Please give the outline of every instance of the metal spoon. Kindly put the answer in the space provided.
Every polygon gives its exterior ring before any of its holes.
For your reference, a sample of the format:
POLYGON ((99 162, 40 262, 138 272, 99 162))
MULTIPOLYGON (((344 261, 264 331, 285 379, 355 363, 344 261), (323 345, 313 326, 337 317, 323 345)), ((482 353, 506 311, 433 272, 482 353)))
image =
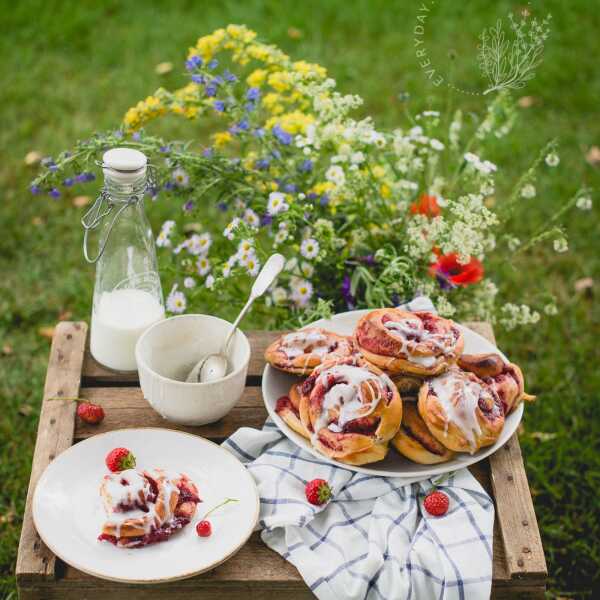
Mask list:
POLYGON ((192 368, 185 382, 208 382, 215 381, 222 378, 226 375, 228 368, 227 350, 229 343, 239 324, 250 308, 253 302, 265 292, 279 274, 283 268, 285 261, 284 257, 280 254, 273 254, 267 261, 258 275, 252 287, 248 301, 239 314, 225 340, 220 353, 211 354, 204 357, 192 368))

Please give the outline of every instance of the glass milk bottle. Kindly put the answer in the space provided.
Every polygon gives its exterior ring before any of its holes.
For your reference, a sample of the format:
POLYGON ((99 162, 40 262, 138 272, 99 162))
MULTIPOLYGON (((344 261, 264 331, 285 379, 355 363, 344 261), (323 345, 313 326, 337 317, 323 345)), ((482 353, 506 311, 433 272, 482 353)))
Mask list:
POLYGON ((103 156, 104 186, 100 196, 82 221, 85 230, 84 241, 84 254, 87 261, 96 264, 96 273, 92 312, 90 349, 94 358, 103 365, 115 370, 126 371, 136 370, 135 346, 138 339, 147 328, 164 317, 163 296, 157 266, 154 238, 144 210, 144 194, 147 188, 147 160, 144 154, 136 150, 125 148, 118 148, 107 151, 103 156), (100 237, 98 255, 94 258, 89 258, 87 246, 88 231, 98 228, 100 237))

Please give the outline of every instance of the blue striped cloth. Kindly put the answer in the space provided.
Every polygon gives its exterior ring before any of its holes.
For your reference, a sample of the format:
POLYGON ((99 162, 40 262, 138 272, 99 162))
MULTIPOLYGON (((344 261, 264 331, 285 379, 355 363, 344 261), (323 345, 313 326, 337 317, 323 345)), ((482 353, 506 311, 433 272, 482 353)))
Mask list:
POLYGON ((295 566, 316 597, 322 600, 349 598, 372 600, 405 599, 476 600, 489 598, 491 588, 494 506, 489 496, 467 469, 421 482, 403 478, 389 478, 357 473, 317 459, 288 440, 269 418, 261 430, 241 428, 222 444, 246 465, 258 485, 261 506, 259 524, 263 541, 295 566), (321 507, 312 506, 305 498, 305 484, 315 478, 327 479, 333 489, 333 500, 321 507), (444 517, 432 517, 423 509, 423 499, 435 484, 450 497, 450 508, 444 517))

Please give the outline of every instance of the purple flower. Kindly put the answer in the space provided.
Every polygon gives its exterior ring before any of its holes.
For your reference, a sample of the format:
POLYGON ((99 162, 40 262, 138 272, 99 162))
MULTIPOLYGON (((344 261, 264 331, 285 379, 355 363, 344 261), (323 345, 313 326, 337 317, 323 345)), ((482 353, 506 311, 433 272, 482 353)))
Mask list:
POLYGON ((359 257, 358 256, 358 260, 364 264, 368 266, 375 266, 377 263, 374 257, 375 256, 371 254, 363 256, 359 257))
POLYGON ((57 165, 53 163, 48 166, 48 168, 51 172, 55 172, 58 171, 58 167, 57 165))
POLYGON ((121 139, 124 137, 124 133, 120 130, 118 130, 113 133, 113 134, 117 139, 121 139))
POLYGON ((30 190, 31 194, 36 195, 40 194, 42 191, 41 187, 37 185, 33 184, 30 186, 30 190))
POLYGON ((216 59, 212 59, 207 65, 209 69, 214 70, 218 65, 218 60, 216 59))
POLYGON ((53 188, 49 191, 49 195, 53 198, 58 199, 56 198, 60 198, 61 194, 59 190, 57 188, 53 188))
POLYGON ((313 167, 313 163, 310 159, 306 159, 299 165, 298 170, 302 172, 308 172, 312 171, 313 167))
POLYGON ((271 152, 272 156, 277 160, 280 160, 281 158, 281 154, 278 149, 273 149, 271 152))
POLYGON ((246 99, 252 102, 253 102, 257 101, 260 97, 260 89, 255 87, 253 87, 248 89, 246 93, 246 99))
POLYGON ((65 178, 63 182, 64 186, 69 187, 71 187, 74 183, 74 179, 72 178, 65 178))
POLYGON ((256 137, 260 138, 264 136, 265 133, 263 128, 258 128, 253 131, 253 135, 256 137))
POLYGON ((294 193, 297 191, 297 187, 295 184, 291 183, 284 185, 284 191, 288 193, 294 193))
POLYGON ((456 286, 450 279, 443 274, 438 272, 436 275, 436 279, 439 285, 442 290, 447 291, 454 289, 456 286))
POLYGON ((220 211, 225 212, 228 210, 228 205, 226 202, 222 201, 218 203, 217 206, 220 211))
POLYGON ((152 199, 155 199, 158 194, 159 190, 158 189, 156 186, 149 186, 147 192, 152 199))
POLYGON ((170 181, 167 181, 163 186, 164 189, 168 191, 175 189, 176 186, 175 186, 174 182, 170 181))
POLYGON ((397 293, 393 293, 391 297, 391 301, 393 305, 394 306, 398 306, 400 303, 401 305, 401 300, 398 294, 397 293))
POLYGON ((202 58, 196 55, 192 55, 185 63, 185 66, 188 71, 191 71, 198 67, 202 65, 202 58))
POLYGON ((137 131, 132 134, 132 138, 137 141, 141 139, 141 132, 137 131))
POLYGON ((237 82, 238 78, 232 73, 228 70, 225 70, 223 74, 224 79, 229 82, 237 82))
POLYGON ((319 202, 322 207, 324 207, 328 205, 330 200, 327 194, 323 194, 321 197, 319 202))
POLYGON ((245 131, 247 131, 249 128, 249 124, 247 120, 248 119, 242 119, 238 124, 239 129, 245 131))
POLYGON ((268 214, 265 214, 261 216, 260 221, 260 225, 263 226, 267 226, 271 224, 273 220, 272 216, 268 214))
POLYGON ((222 76, 218 75, 213 78, 213 79, 210 83, 214 85, 219 86, 223 84, 224 82, 224 80, 222 76))
POLYGON ((191 212, 194 208, 194 202, 191 200, 189 200, 185 202, 182 208, 183 208, 183 211, 187 213, 191 212))
POLYGON ((292 135, 287 132, 281 128, 278 124, 272 127, 272 132, 274 136, 281 144, 285 145, 289 145, 292 140, 292 135))
POLYGON ((247 103, 246 103, 244 107, 247 112, 251 112, 255 110, 255 106, 253 103, 249 102, 247 103))
POLYGON ((52 157, 44 157, 41 161, 41 165, 47 167, 48 167, 53 164, 54 164, 54 159, 53 161, 52 157))
POLYGON ((264 159, 260 159, 255 162, 255 168, 259 170, 264 170, 268 169, 270 164, 270 160, 267 158, 262 158, 264 159))
POLYGON ((307 199, 312 200, 317 198, 318 196, 319 195, 313 192, 311 192, 307 195, 307 199))
POLYGON ((170 146, 168 145, 164 146, 161 146, 159 149, 160 152, 165 153, 169 153, 170 151, 170 146))
POLYGON ((213 105, 215 111, 219 112, 223 112, 225 109, 225 102, 220 100, 216 100, 213 105))
POLYGON ((356 305, 356 301, 355 297, 351 294, 351 280, 349 275, 345 273, 342 283, 341 290, 342 296, 346 302, 347 306, 350 310, 354 309, 356 305))
POLYGON ((191 80, 195 83, 200 84, 204 84, 206 80, 203 74, 194 74, 191 76, 191 80))
POLYGON ((79 183, 83 183, 95 180, 95 176, 93 173, 89 172, 84 172, 80 174, 79 174, 75 177, 75 181, 79 183))
POLYGON ((213 153, 213 149, 211 147, 207 147, 202 150, 202 155, 207 158, 209 158, 211 157, 213 153))
POLYGON ((205 95, 208 97, 215 97, 217 92, 217 89, 215 85, 211 84, 212 85, 207 85, 205 89, 205 95))

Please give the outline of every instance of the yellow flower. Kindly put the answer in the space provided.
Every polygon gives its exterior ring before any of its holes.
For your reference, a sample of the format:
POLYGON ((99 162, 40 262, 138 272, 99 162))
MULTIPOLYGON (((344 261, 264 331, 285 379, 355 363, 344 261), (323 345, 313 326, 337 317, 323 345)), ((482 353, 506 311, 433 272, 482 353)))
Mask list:
POLYGON ((265 80, 267 75, 267 71, 263 69, 256 69, 247 77, 246 81, 250 87, 259 87, 263 84, 265 80))
POLYGON ((305 133, 307 126, 315 121, 314 116, 297 111, 295 111, 270 118, 265 124, 266 128, 270 130, 274 126, 278 124, 282 129, 291 134, 305 133))
POLYGON ((297 61, 292 64, 293 70, 301 74, 306 77, 313 77, 322 79, 326 77, 327 73, 325 68, 315 63, 309 63, 305 61, 301 60, 302 61, 297 61))
POLYGON ((287 91, 291 86, 291 77, 290 73, 283 71, 278 71, 270 74, 268 78, 268 84, 274 89, 279 92, 287 91))
POLYGON ((324 194, 330 191, 336 186, 331 182, 321 182, 314 185, 309 192, 316 193, 314 194, 320 195, 324 194))
POLYGON ((229 24, 226 29, 227 34, 233 39, 242 41, 248 43, 252 41, 256 36, 256 33, 244 26, 229 24))
POLYGON ((281 114, 284 110, 283 106, 279 102, 281 98, 279 94, 272 92, 267 94, 263 97, 262 102, 263 106, 269 111, 274 114, 281 114))
POLYGON ((224 132, 218 132, 212 135, 216 147, 222 147, 228 143, 233 139, 232 135, 226 131, 224 132))
POLYGON ((381 196, 386 199, 391 197, 391 190, 389 186, 384 183, 384 184, 381 185, 380 190, 381 196))
POLYGON ((378 179, 383 177, 385 174, 385 168, 380 165, 375 165, 372 169, 373 176, 378 179))

